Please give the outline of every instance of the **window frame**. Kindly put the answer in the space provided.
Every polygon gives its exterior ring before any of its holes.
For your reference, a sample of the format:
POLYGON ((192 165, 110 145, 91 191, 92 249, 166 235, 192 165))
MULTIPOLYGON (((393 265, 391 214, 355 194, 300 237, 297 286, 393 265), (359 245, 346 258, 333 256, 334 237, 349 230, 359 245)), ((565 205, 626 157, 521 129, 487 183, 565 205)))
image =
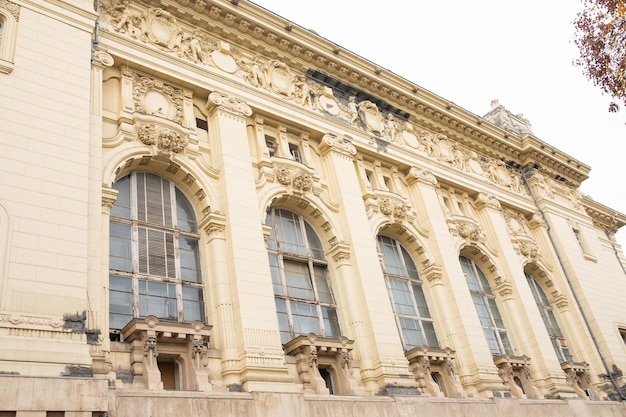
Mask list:
POLYGON ((190 201, 175 183, 160 175, 141 171, 136 171, 118 179, 112 187, 119 191, 117 199, 111 210, 109 219, 109 327, 115 334, 119 330, 124 317, 128 316, 128 321, 153 315, 161 320, 182 323, 190 323, 197 320, 205 322, 207 316, 202 271, 201 245, 196 213, 190 201), (142 199, 153 208, 146 210, 144 218, 140 219, 138 196, 138 176, 143 176, 147 190, 150 186, 147 181, 158 180, 161 192, 167 189, 167 196, 161 193, 162 202, 157 207, 152 205, 153 201, 148 193, 142 199), (169 306, 170 314, 165 315, 150 309, 158 300, 166 302, 162 306, 169 306), (114 312, 113 307, 124 307, 123 301, 113 305, 115 297, 119 300, 130 300, 130 308, 122 313, 114 312), (127 258, 117 257, 119 249, 113 250, 121 242, 126 244, 127 258), (128 233, 125 237, 117 238, 112 230, 119 228, 127 228, 128 233), (162 211, 163 220, 160 224, 147 217, 162 211), (161 248, 157 239, 154 244, 150 238, 152 232, 155 236, 162 235, 165 242, 161 248), (195 242, 191 250, 181 246, 183 240, 195 242), (164 261, 163 273, 154 273, 151 268, 158 266, 164 261), (140 236, 145 232, 147 238, 143 246, 140 236), (115 315, 119 321, 117 325, 112 322, 115 315), (190 270, 196 279, 190 280, 190 270), (121 260, 112 265, 113 260, 121 260), (159 290, 166 289, 164 295, 159 290), (192 269, 190 262, 195 264, 192 269), (174 265, 168 265, 172 260, 174 265), (193 253, 190 258, 188 252, 193 253))
POLYGON ((321 337, 337 338, 341 336, 336 300, 333 293, 327 262, 324 257, 320 241, 312 226, 298 213, 282 208, 272 208, 267 212, 265 225, 272 229, 266 245, 272 277, 281 341, 284 344, 299 336, 314 333, 321 337), (295 228, 290 231, 299 234, 290 236, 298 242, 281 241, 281 233, 286 235, 290 232, 277 223, 276 217, 282 217, 282 213, 289 214, 295 228), (289 266, 301 266, 300 283, 304 285, 299 287, 294 285, 297 280, 297 274, 290 274, 289 266), (306 331, 306 316, 314 331, 306 331), (312 247, 312 238, 317 247, 312 247), (304 314, 307 307, 310 315, 304 314), (321 284, 326 285, 324 289, 319 288, 321 284))
POLYGON ((514 349, 509 336, 504 319, 499 310, 497 298, 492 289, 487 277, 482 270, 472 258, 460 255, 459 259, 468 287, 474 305, 489 349, 492 355, 515 355, 514 349), (475 284, 473 289, 468 276, 468 271, 463 267, 465 258, 468 262, 464 263, 469 266, 469 271, 475 284), (483 309, 482 313, 476 300, 481 300, 483 309), (493 337, 491 340, 488 334, 489 332, 493 337), (495 347, 491 342, 496 342, 495 347), (484 322, 488 319, 489 323, 484 322), (498 322, 502 323, 499 327, 498 322))
POLYGON ((394 314, 397 326, 404 349, 408 351, 416 347, 427 346, 431 348, 440 348, 440 342, 435 329, 434 320, 430 311, 423 284, 419 276, 416 265, 409 253, 400 242, 393 238, 383 235, 378 235, 376 239, 378 249, 381 254, 381 264, 388 293, 394 314), (400 290, 404 292, 410 304, 405 306, 414 313, 398 311, 397 307, 401 296, 400 290), (390 250, 395 252, 394 260, 400 261, 397 265, 390 265, 391 260, 385 254, 382 245, 386 245, 390 250), (410 330, 420 339, 421 345, 409 342, 410 330), (413 323, 417 323, 419 329, 410 329, 404 327, 405 320, 409 320, 413 323), (423 301, 422 307, 417 299, 416 288, 420 290, 423 301), (434 341, 427 335, 425 323, 430 327, 434 341), (404 291, 393 286, 400 283, 404 284, 404 291), (393 273, 388 266, 398 269, 398 273, 393 273), (408 271, 414 271, 414 278, 408 271), (407 260, 413 264, 407 266, 407 260), (382 242, 387 239, 388 243, 382 242), (422 314, 424 309, 426 314, 422 314))
POLYGON ((524 272, 529 286, 547 332, 558 359, 560 363, 571 362, 573 358, 566 343, 566 339, 564 336, 553 308, 550 303, 545 292, 537 280, 530 273, 524 272))
POLYGON ((14 11, 3 8, 0 4, 0 73, 8 74, 13 70, 14 66, 15 49, 17 37, 18 20, 21 6, 17 5, 14 11))

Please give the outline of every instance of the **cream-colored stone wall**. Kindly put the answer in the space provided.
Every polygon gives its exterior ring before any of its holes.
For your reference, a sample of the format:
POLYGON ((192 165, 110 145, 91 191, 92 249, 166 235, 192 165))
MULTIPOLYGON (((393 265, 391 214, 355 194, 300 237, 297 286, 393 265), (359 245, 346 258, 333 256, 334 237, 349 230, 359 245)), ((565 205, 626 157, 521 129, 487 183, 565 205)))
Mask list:
POLYGON ((18 415, 66 410, 69 414, 108 411, 111 417, 134 414, 209 413, 264 416, 285 413, 307 416, 338 414, 423 415, 624 415, 623 403, 614 401, 626 363, 626 348, 619 329, 625 328, 623 255, 610 236, 626 217, 580 197, 575 187, 586 178, 589 169, 532 136, 517 137, 388 73, 371 74, 365 62, 346 51, 332 51, 330 43, 298 28, 285 32, 274 16, 248 2, 151 4, 102 1, 96 31, 96 15, 88 2, 15 2, 0 2, 1 13, 10 13, 17 27, 13 60, 0 75, 0 384, 0 411, 16 411, 18 415), (117 196, 115 181, 135 171, 151 172, 172 181, 190 201, 198 221, 206 323, 172 323, 153 317, 136 319, 115 342, 109 339, 109 215, 117 196), (343 338, 304 336, 282 346, 266 246, 265 214, 271 208, 285 208, 303 217, 321 238, 343 338), (381 264, 376 235, 392 237, 407 250, 418 269, 441 349, 405 352, 381 264), (470 258, 485 273, 515 351, 513 357, 495 358, 489 350, 458 256, 470 258), (559 363, 524 274, 531 274, 547 295, 574 361, 565 365, 559 363), (157 361, 165 358, 178 366, 179 391, 165 391, 157 361), (55 390, 87 393, 83 402, 72 398, 44 404, 36 399, 55 390), (341 395, 328 396, 317 365, 329 370, 341 395), (445 392, 439 392, 430 379, 429 369, 440 373, 445 392), (523 380, 524 393, 512 382, 513 375, 523 380))

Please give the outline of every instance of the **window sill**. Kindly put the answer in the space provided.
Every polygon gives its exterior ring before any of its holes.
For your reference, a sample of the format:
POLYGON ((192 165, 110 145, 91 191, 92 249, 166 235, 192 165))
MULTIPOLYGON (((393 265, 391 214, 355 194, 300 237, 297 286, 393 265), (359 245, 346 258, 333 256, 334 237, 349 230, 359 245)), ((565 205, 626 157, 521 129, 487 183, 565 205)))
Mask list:
POLYGON ((0 73, 4 73, 6 74, 11 73, 14 67, 14 63, 3 59, 0 59, 0 73))

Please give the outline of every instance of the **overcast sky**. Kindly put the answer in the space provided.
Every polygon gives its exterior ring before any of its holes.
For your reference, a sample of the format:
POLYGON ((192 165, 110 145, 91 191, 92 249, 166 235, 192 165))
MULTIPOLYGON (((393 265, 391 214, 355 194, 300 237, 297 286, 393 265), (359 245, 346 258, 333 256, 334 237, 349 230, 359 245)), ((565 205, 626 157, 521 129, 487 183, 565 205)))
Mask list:
MULTIPOLYGON (((616 114, 607 111, 610 99, 582 75, 582 70, 572 64, 578 52, 574 42, 574 29, 571 23, 582 6, 578 0, 527 0, 523 1, 489 0, 408 1, 404 0, 319 0, 308 2, 289 0, 254 0, 257 4, 304 28, 313 30, 326 39, 482 117, 489 111, 491 99, 496 99, 514 114, 522 113, 531 123, 535 136, 591 167, 590 178, 582 184, 580 191, 596 201, 626 214, 626 109, 616 114)), ((618 234, 618 240, 626 250, 626 225, 618 234)))

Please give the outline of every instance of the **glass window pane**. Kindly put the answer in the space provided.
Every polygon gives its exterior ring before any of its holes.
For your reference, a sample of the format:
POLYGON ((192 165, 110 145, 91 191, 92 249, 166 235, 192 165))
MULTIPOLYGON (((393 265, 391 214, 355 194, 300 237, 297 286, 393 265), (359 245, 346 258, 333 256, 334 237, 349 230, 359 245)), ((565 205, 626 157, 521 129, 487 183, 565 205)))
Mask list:
POLYGON ((140 280, 139 293, 139 315, 143 317, 153 315, 159 318, 173 320, 177 320, 176 298, 174 285, 149 281, 140 280))
POLYGON ((459 257, 462 269, 464 273, 469 287, 471 291, 481 291, 481 288, 478 282, 478 279, 474 271, 473 264, 469 259, 464 257, 459 257))
POLYGON ((487 328, 483 328, 483 331, 491 353, 494 354, 503 354, 504 352, 502 351, 498 342, 498 339, 494 330, 492 329, 487 328))
POLYGON ((190 238, 181 236, 179 239, 179 251, 181 274, 181 279, 185 281, 196 282, 200 282, 200 263, 198 245, 198 240, 194 238, 190 238))
POLYGON ((502 330, 499 332, 502 343, 504 349, 504 353, 511 355, 515 355, 507 333, 506 330, 502 330))
POLYGON ((486 305, 484 298, 478 295, 472 295, 473 300, 482 326, 489 327, 494 327, 494 325, 486 305))
POLYGON ((109 268, 113 270, 128 272, 132 272, 131 247, 131 227, 128 225, 111 222, 110 225, 109 250, 109 268))
POLYGON ((287 261, 284 262, 285 272, 285 276, 288 294, 291 297, 303 299, 314 300, 314 294, 308 271, 308 266, 305 264, 287 261))
POLYGON ((334 302, 333 298, 326 274, 326 268, 315 266, 314 270, 319 301, 332 304, 334 302))
POLYGON ((316 305, 293 302, 290 303, 293 320, 294 331, 296 335, 305 335, 309 333, 313 333, 319 335, 321 335, 319 319, 317 313, 316 305))
POLYGON ((272 221, 271 213, 267 212, 266 216, 265 225, 266 225, 271 227, 269 236, 266 244, 268 249, 276 250, 277 249, 276 242, 275 238, 274 225, 272 221))
POLYGON ((274 293, 276 295, 284 295, 284 292, 280 276, 279 261, 277 256, 273 254, 268 254, 269 261, 273 287, 274 293))
POLYGON ((281 249, 285 252, 293 253, 302 255, 306 255, 306 249, 300 227, 299 218, 296 214, 285 210, 276 210, 275 219, 281 249))
POLYGON ((285 344, 291 340, 291 338, 288 315, 287 309, 285 301, 280 299, 276 299, 275 301, 278 319, 279 328, 280 332, 281 339, 281 343, 285 344))
POLYGON ((114 189, 118 190, 117 198, 111 210, 110 215, 113 217, 117 217, 127 219, 131 219, 131 210, 130 187, 130 176, 125 176, 127 177, 120 178, 113 186, 114 189))
POLYGON ((177 225, 179 230, 186 232, 197 233, 197 227, 195 215, 192 207, 188 200, 180 190, 176 187, 176 207, 177 225))
POLYGON ((116 329, 122 329, 132 318, 132 281, 131 279, 112 276, 109 279, 109 328, 116 329))
POLYGON ((340 333, 338 319, 335 309, 330 307, 322 307, 322 315, 324 324, 325 336, 328 337, 336 337, 340 336, 340 333))
POLYGON ((391 291, 392 298, 394 303, 394 308, 397 314, 401 314, 405 315, 416 316, 416 311, 412 301, 411 300, 411 296, 407 282, 395 279, 390 279, 388 280, 391 291))
POLYGON ((496 327, 501 329, 505 328, 503 321, 499 312, 499 310, 496 303, 496 300, 492 298, 488 298, 489 306, 496 327))
POLYGON ((410 278, 418 280, 420 278, 419 277, 416 266, 409 254, 403 247, 400 247, 402 254, 407 273, 410 278))
POLYGON ((383 264, 386 272, 393 275, 403 276, 407 276, 404 266, 399 254, 395 241, 385 236, 378 236, 379 248, 383 255, 383 264))
POLYGON ((431 318, 430 314, 425 297, 422 286, 416 283, 412 283, 412 287, 415 301, 417 305, 418 310, 420 318, 431 318))
POLYGON ((309 248, 311 252, 311 256, 316 259, 324 260, 324 253, 323 248, 318 236, 308 223, 304 222, 309 248))
POLYGON ((434 348, 438 348, 439 346, 433 323, 430 321, 421 321, 422 324, 428 346, 434 348))
POLYGON ((486 293, 490 295, 493 295, 491 288, 488 281, 486 277, 482 271, 478 266, 475 266, 476 271, 479 277, 482 288, 482 290, 486 293))
POLYGON ((402 332, 406 350, 409 350, 415 347, 422 346, 424 345, 424 339, 422 334, 421 327, 418 320, 411 319, 407 318, 399 317, 399 321, 402 332))
POLYGON ((184 320, 189 322, 197 320, 202 321, 204 320, 204 304, 202 298, 202 289, 183 286, 182 288, 183 308, 184 320))

